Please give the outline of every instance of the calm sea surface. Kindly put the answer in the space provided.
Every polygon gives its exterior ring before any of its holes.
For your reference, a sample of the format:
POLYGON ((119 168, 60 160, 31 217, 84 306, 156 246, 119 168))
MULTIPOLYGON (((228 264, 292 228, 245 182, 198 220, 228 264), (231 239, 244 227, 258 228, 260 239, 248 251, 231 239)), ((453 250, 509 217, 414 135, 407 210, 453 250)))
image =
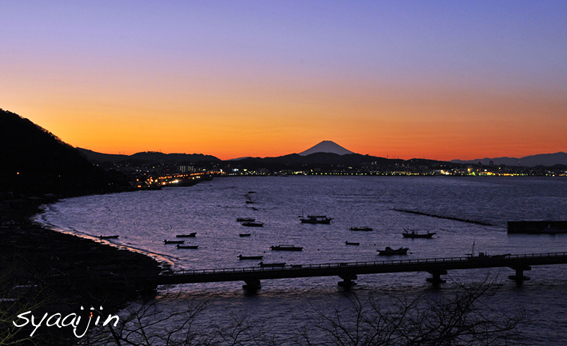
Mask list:
MULTIPOLYGON (((219 178, 190 187, 178 187, 159 190, 71 198, 46 207, 45 213, 37 216, 37 220, 60 230, 85 236, 120 235, 112 243, 154 254, 177 269, 206 269, 257 266, 259 261, 239 261, 238 255, 264 255, 263 262, 285 262, 289 264, 310 264, 383 260, 376 251, 385 247, 410 247, 406 259, 464 256, 473 250, 494 254, 519 254, 567 251, 567 235, 506 235, 506 222, 510 220, 567 220, 567 178, 386 177, 291 176, 287 177, 239 177, 219 178), (198 250, 177 249, 174 245, 164 245, 163 240, 193 232, 197 232, 196 238, 186 238, 186 244, 199 245, 198 250), (330 225, 301 224, 298 217, 304 214, 326 215, 333 218, 330 225), (406 229, 438 232, 434 239, 404 239, 401 234, 406 229), (486 223, 490 226, 400 212, 396 208, 486 223), (270 246, 282 244, 304 247, 303 252, 278 252, 270 250, 270 246), (239 217, 253 217, 265 227, 245 227, 235 220, 239 217), (349 227, 372 226, 372 232, 353 232, 349 227), (359 242, 361 246, 346 246, 345 241, 359 242), (250 237, 240 237, 240 233, 251 233, 250 237)), ((532 345, 567 345, 567 265, 534 267, 525 274, 532 278, 519 288, 506 277, 514 273, 509 268, 448 272, 446 284, 435 290, 424 280, 430 275, 426 273, 360 275, 353 291, 360 294, 383 294, 403 296, 449 294, 460 283, 482 281, 488 277, 502 283, 495 305, 504 310, 525 309, 532 319, 526 331, 532 345)), ((174 303, 165 298, 163 304, 195 304, 206 301, 211 305, 199 319, 216 326, 228 323, 233 312, 247 315, 251 321, 262 321, 266 328, 277 334, 291 333, 289 325, 297 326, 310 319, 312 309, 347 300, 337 288, 338 277, 265 280, 256 296, 245 295, 240 282, 195 284, 164 288, 181 292, 174 303)))

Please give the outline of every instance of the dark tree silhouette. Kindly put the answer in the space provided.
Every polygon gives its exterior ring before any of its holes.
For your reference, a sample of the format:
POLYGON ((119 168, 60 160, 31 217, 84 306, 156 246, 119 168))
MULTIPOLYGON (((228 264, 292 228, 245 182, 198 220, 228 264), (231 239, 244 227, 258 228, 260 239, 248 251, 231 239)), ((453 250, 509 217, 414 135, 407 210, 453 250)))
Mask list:
MULTIPOLYGON (((383 294, 379 297, 371 295, 364 298, 355 293, 350 293, 346 303, 341 306, 329 305, 323 307, 311 306, 311 313, 316 317, 308 323, 296 327, 295 338, 281 336, 276 329, 265 322, 260 324, 247 316, 231 312, 229 322, 222 325, 214 324, 205 329, 196 325, 208 307, 207 303, 191 306, 181 306, 175 311, 158 309, 155 301, 135 304, 127 311, 116 328, 100 328, 88 338, 81 340, 82 345, 114 344, 119 345, 295 345, 393 346, 424 345, 430 346, 471 345, 522 345, 521 325, 529 320, 523 311, 506 314, 491 308, 488 302, 498 292, 498 286, 490 281, 472 285, 462 285, 452 293, 433 298, 428 293, 412 298, 403 298, 391 296, 385 301, 383 294)), ((295 327, 290 325, 288 332, 295 327)))

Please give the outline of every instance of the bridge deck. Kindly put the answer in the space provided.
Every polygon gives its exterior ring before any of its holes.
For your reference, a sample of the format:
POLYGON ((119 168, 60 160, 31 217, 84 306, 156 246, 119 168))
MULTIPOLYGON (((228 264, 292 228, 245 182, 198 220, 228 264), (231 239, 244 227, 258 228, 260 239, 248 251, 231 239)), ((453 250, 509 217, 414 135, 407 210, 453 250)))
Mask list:
POLYGON ((427 272, 437 276, 445 274, 447 270, 458 270, 479 268, 508 267, 513 269, 520 274, 524 270, 529 270, 531 265, 542 265, 563 264, 567 263, 567 252, 559 252, 557 253, 545 253, 472 257, 458 257, 419 259, 334 263, 299 265, 294 265, 282 267, 256 267, 189 270, 175 272, 169 275, 160 275, 155 282, 159 284, 171 284, 234 281, 259 282, 259 280, 289 278, 327 276, 337 276, 347 280, 357 279, 355 275, 402 272, 427 272))

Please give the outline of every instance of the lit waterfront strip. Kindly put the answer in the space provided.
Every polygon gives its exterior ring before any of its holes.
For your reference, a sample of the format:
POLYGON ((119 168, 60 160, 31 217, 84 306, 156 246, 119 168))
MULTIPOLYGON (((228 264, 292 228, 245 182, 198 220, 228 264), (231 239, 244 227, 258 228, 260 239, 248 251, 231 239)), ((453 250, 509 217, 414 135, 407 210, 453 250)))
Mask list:
POLYGON ((530 270, 529 265, 540 265, 563 264, 567 263, 567 252, 559 252, 557 253, 544 253, 512 255, 512 254, 488 256, 462 257, 398 260, 359 262, 331 263, 302 265, 290 265, 283 267, 255 267, 189 270, 177 271, 170 275, 161 275, 156 279, 158 283, 171 284, 230 281, 238 281, 286 278, 300 277, 337 276, 341 277, 362 274, 369 274, 403 272, 422 272, 437 273, 448 270, 498 267, 507 267, 517 270, 530 270))

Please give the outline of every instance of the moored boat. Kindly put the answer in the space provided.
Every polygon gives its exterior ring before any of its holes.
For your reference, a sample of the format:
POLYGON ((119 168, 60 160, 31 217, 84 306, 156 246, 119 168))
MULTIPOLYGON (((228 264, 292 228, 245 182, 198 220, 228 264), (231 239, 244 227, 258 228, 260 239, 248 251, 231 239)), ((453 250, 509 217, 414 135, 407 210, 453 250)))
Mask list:
POLYGON ((253 221, 251 222, 243 222, 242 224, 243 226, 252 227, 263 227, 264 224, 260 222, 253 221))
POLYGON ((238 257, 240 260, 259 260, 263 259, 263 256, 244 256, 240 254, 238 257))
POLYGON ((106 235, 101 235, 100 234, 99 239, 103 240, 104 239, 115 239, 119 238, 119 235, 112 235, 104 236, 106 235))
POLYGON ((506 254, 490 255, 484 252, 478 252, 478 254, 477 255, 471 254, 467 254, 467 259, 469 260, 488 259, 503 259, 508 257, 512 254, 506 254))
POLYGON ((409 248, 407 248, 401 247, 397 249, 393 249, 389 247, 387 247, 383 250, 376 250, 378 251, 378 255, 384 256, 399 255, 406 255, 409 248))
POLYGON ((181 234, 175 236, 178 238, 191 237, 196 237, 196 232, 192 232, 194 233, 185 234, 181 234))
POLYGON ((249 237, 252 235, 249 233, 243 233, 239 234, 239 237, 249 237))
POLYGON ((307 215, 307 217, 301 217, 300 220, 302 223, 319 224, 330 224, 332 218, 330 218, 324 215, 307 215))
POLYGON ((182 245, 178 244, 176 247, 179 249, 198 249, 198 245, 182 245))
POLYGON ((236 219, 239 222, 251 222, 255 221, 255 218, 249 217, 240 217, 236 219))
POLYGON ((352 242, 346 241, 345 244, 348 245, 352 245, 357 246, 361 244, 358 242, 352 242))
POLYGON ((427 231, 427 233, 420 233, 413 230, 411 232, 406 230, 402 233, 402 234, 404 238, 431 238, 437 233, 435 232, 431 232, 427 231))
POLYGON ((350 230, 353 231, 372 231, 373 229, 373 228, 365 226, 363 227, 351 227, 350 230))
POLYGON ((271 250, 278 251, 302 251, 304 247, 300 247, 292 245, 278 245, 276 246, 271 246, 271 250))
POLYGON ((164 244, 182 244, 185 242, 182 240, 163 240, 164 244))
POLYGON ((476 256, 475 254, 475 243, 473 240, 472 250, 470 254, 466 254, 468 260, 472 260, 493 259, 502 259, 506 258, 510 256, 510 254, 489 255, 488 253, 484 252, 477 252, 476 256))

